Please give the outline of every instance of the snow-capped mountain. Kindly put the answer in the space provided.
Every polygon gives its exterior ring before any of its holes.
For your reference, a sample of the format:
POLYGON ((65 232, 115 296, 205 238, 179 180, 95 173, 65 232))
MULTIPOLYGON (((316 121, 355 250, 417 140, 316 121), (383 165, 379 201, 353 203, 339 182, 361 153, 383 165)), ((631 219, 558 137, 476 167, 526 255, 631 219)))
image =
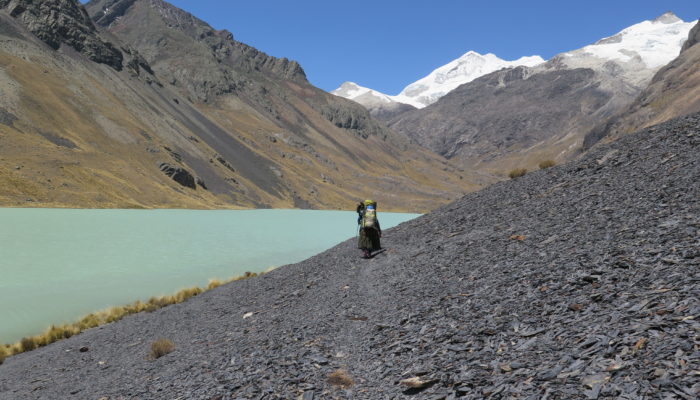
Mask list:
POLYGON ((547 62, 539 65, 492 72, 455 89, 428 107, 397 115, 386 122, 390 128, 441 154, 464 163, 465 167, 497 170, 510 167, 537 167, 538 160, 552 159, 558 162, 567 160, 578 154, 584 139, 591 129, 628 108, 653 80, 659 82, 655 75, 665 64, 667 70, 678 70, 677 75, 663 83, 674 82, 673 91, 663 90, 655 97, 648 97, 640 103, 649 104, 649 98, 657 99, 661 107, 677 100, 675 110, 691 110, 695 100, 690 94, 681 99, 677 87, 687 87, 692 92, 696 59, 688 55, 685 61, 677 59, 695 22, 684 22, 670 12, 657 18, 633 25, 616 34, 579 49, 558 54, 547 62))
POLYGON ((469 51, 459 58, 435 70, 425 77, 407 86, 401 93, 392 97, 394 101, 409 104, 418 108, 422 108, 433 103, 446 94, 459 86, 489 73, 505 68, 520 66, 535 66, 546 61, 539 56, 523 57, 514 61, 506 61, 491 53, 483 55, 473 51, 469 51))
POLYGON ((393 97, 365 87, 360 86, 352 82, 344 82, 339 88, 331 92, 332 94, 352 100, 362 105, 369 110, 371 115, 382 120, 387 120, 393 116, 409 110, 413 110, 416 108, 411 105, 395 101, 393 97))
POLYGON ((646 21, 636 24, 625 29, 613 36, 602 39, 595 43, 577 50, 561 54, 569 66, 576 67, 580 64, 586 64, 591 61, 582 61, 591 58, 608 61, 612 60, 620 62, 642 62, 647 68, 652 69, 660 68, 679 55, 681 47, 688 37, 689 32, 697 21, 685 22, 674 14, 669 12, 651 21, 646 21))
POLYGON ((425 77, 407 86, 398 95, 392 96, 349 82, 330 93, 351 99, 363 105, 376 115, 379 110, 399 109, 394 103, 409 104, 417 108, 422 108, 435 102, 443 96, 461 85, 503 68, 520 66, 533 67, 537 70, 568 68, 588 68, 619 76, 623 84, 628 84, 639 90, 648 83, 654 73, 677 56, 690 30, 697 21, 685 22, 670 12, 652 20, 642 22, 629 27, 616 34, 579 49, 559 54, 546 63, 540 56, 523 57, 514 61, 506 61, 490 53, 482 55, 473 51, 468 52, 461 57, 435 70, 425 77))
POLYGON ((364 87, 360 86, 353 82, 344 82, 340 87, 331 92, 331 94, 353 100, 366 106, 371 106, 391 103, 394 101, 391 97, 380 92, 364 87))
POLYGON ((490 53, 483 55, 473 51, 469 51, 459 58, 435 70, 425 77, 407 86, 396 96, 387 95, 378 91, 363 87, 353 82, 345 82, 337 89, 330 93, 353 100, 363 105, 372 111, 389 108, 398 108, 394 103, 400 103, 410 105, 416 108, 422 108, 433 103, 450 91, 465 83, 470 82, 477 78, 500 69, 518 66, 533 66, 543 63, 545 60, 538 56, 523 57, 514 61, 506 61, 490 53))
POLYGON ((595 43, 576 50, 559 54, 553 58, 549 64, 567 68, 590 68, 600 71, 607 71, 623 77, 628 83, 638 86, 646 86, 654 73, 679 55, 682 45, 687 39, 690 31, 697 21, 685 22, 674 14, 669 12, 653 20, 646 21, 633 25, 610 37, 602 39, 595 43))

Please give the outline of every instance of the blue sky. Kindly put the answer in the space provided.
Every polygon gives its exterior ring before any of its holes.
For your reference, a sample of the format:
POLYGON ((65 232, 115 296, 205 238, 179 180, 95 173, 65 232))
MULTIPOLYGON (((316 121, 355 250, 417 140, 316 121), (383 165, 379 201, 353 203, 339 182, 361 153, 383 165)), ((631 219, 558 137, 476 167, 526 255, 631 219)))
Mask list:
POLYGON ((560 52, 577 49, 641 21, 654 18, 670 10, 687 22, 700 18, 700 0, 589 0, 583 1, 541 0, 522 1, 442 0, 421 1, 405 0, 356 0, 350 1, 314 0, 167 0, 173 4, 188 11, 216 28, 230 30, 236 39, 274 56, 285 57, 299 61, 312 84, 330 92, 346 80, 393 95, 409 84, 470 50, 484 54, 490 52, 508 60, 536 54, 547 59, 560 52))

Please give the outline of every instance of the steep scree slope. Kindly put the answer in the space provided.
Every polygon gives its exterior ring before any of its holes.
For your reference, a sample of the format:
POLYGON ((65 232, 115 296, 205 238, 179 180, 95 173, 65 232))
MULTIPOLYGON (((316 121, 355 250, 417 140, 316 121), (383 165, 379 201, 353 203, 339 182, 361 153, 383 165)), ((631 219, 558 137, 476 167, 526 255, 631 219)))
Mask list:
POLYGON ((384 233, 386 251, 367 261, 359 258, 352 239, 299 264, 283 267, 263 276, 224 286, 184 303, 92 330, 40 350, 9 358, 0 368, 0 399, 100 398, 131 399, 185 398, 189 399, 360 398, 480 399, 484 398, 571 399, 697 398, 700 388, 697 366, 700 361, 700 158, 700 114, 696 114, 625 137, 609 145, 598 146, 580 160, 489 187, 384 233), (162 336, 175 343, 175 351, 156 360, 147 359, 150 344, 162 336), (329 373, 344 368, 355 384, 344 389, 327 383, 329 373), (419 377, 427 387, 410 389, 400 384, 401 379, 419 377))

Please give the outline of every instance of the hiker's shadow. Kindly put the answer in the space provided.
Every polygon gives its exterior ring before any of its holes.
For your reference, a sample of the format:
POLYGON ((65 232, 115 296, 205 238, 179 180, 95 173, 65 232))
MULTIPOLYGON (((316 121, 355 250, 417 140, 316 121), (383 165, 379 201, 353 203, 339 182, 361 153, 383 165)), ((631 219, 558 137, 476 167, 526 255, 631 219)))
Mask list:
POLYGON ((387 249, 385 248, 383 248, 379 250, 370 254, 370 259, 376 257, 376 256, 381 254, 387 251, 387 249))

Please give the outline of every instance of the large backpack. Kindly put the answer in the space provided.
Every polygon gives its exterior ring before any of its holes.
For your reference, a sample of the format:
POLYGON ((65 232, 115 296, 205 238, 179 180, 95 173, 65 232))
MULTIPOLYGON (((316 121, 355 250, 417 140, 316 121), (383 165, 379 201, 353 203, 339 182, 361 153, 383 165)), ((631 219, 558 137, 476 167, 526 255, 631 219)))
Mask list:
POLYGON ((364 214, 362 218, 362 227, 365 228, 375 228, 377 220, 376 214, 376 210, 372 209, 365 209, 364 214))

